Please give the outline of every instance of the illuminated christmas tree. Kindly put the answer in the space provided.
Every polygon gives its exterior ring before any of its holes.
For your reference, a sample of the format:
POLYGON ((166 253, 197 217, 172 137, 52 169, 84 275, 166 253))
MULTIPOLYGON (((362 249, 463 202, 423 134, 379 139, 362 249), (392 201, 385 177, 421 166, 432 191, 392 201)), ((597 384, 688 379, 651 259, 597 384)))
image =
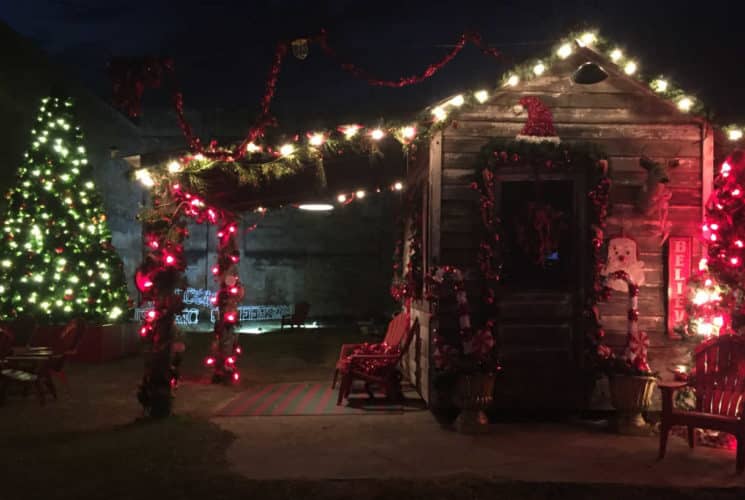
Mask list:
POLYGON ((711 274, 708 268, 708 260, 704 258, 699 263, 699 270, 688 282, 688 295, 687 312, 688 320, 679 333, 684 336, 700 336, 704 338, 730 333, 730 316, 723 304, 723 299, 729 295, 726 287, 721 286, 711 274))
POLYGON ((39 323, 55 324, 65 322, 74 317, 81 317, 93 322, 108 323, 122 316, 129 305, 122 264, 112 245, 103 206, 92 179, 92 168, 87 159, 81 131, 75 122, 71 100, 58 97, 43 98, 32 134, 31 144, 17 173, 17 184, 7 195, 8 203, 3 224, 3 238, 0 244, 0 313, 5 320, 21 316, 33 316, 39 323))
POLYGON ((706 205, 706 216, 703 228, 703 237, 708 243, 708 267, 712 275, 726 290, 718 306, 731 311, 731 329, 736 331, 743 326, 742 321, 745 310, 743 296, 745 289, 745 268, 742 264, 745 260, 745 153, 739 150, 728 157, 722 164, 714 181, 714 189, 706 205))

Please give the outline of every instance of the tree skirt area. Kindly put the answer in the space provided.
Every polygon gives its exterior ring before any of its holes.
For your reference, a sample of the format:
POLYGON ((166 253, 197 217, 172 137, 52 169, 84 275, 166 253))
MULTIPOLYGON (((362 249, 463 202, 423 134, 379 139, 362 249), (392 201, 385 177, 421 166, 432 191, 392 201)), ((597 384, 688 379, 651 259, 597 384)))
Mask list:
POLYGON ((405 389, 405 398, 401 401, 387 400, 381 392, 374 393, 375 398, 370 398, 362 386, 355 386, 349 400, 337 405, 338 389, 331 389, 328 383, 286 383, 284 384, 270 384, 241 393, 216 412, 216 416, 233 417, 238 416, 345 415, 366 415, 400 413, 424 408, 424 403, 412 388, 405 389))

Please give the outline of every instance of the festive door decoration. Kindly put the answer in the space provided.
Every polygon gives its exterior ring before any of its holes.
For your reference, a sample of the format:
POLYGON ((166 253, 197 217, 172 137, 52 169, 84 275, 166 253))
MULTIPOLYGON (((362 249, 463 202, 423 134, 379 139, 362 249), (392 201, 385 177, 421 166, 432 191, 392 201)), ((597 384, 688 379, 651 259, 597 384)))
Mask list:
POLYGON ((692 241, 690 237, 671 237, 669 240, 668 265, 668 319, 667 323, 668 331, 668 335, 672 338, 679 338, 679 335, 674 331, 677 325, 684 323, 686 320, 686 299, 688 291, 688 283, 691 273, 691 261, 692 241))
POLYGON ((628 273, 629 277, 637 286, 641 286, 645 280, 644 270, 643 268, 645 262, 638 260, 638 249, 637 244, 633 239, 626 237, 618 237, 610 240, 608 246, 608 255, 607 262, 602 274, 608 278, 607 285, 611 289, 624 292, 628 292, 628 286, 626 281, 614 276, 614 273, 621 271, 628 273))

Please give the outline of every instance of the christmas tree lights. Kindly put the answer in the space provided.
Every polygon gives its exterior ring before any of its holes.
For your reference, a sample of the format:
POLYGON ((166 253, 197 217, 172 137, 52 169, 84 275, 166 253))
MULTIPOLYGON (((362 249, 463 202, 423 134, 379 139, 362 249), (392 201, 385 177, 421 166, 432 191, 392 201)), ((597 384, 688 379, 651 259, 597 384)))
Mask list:
POLYGON ((714 182, 714 188, 710 197, 706 204, 706 215, 702 230, 703 239, 708 243, 707 257, 707 265, 712 275, 707 290, 714 286, 714 280, 723 286, 710 292, 702 289, 693 296, 693 304, 702 306, 710 302, 716 302, 716 310, 731 311, 732 320, 731 324, 727 315, 718 313, 703 325, 704 334, 710 330, 713 332, 730 328, 735 331, 741 326, 744 310, 745 270, 742 263, 745 258, 745 200, 743 194, 745 183, 745 153, 738 150, 727 158, 721 165, 714 182), (703 302, 705 292, 710 300, 703 302), (716 300, 711 299, 713 293, 716 300))
POLYGON ((119 319, 129 307, 122 263, 113 247, 102 203, 92 180, 92 167, 88 161, 81 131, 75 122, 72 100, 57 97, 43 98, 32 134, 31 144, 17 173, 17 185, 7 194, 8 204, 0 249, 0 313, 5 320, 28 315, 43 323, 57 324, 79 316, 101 324, 119 319))

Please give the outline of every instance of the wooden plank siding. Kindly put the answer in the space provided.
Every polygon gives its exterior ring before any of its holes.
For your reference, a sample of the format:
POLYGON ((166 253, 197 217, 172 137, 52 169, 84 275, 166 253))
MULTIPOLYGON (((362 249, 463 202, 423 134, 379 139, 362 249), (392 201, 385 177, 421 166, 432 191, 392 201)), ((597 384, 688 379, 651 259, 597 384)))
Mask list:
MULTIPOLYGON (((481 226, 476 193, 470 189, 479 150, 492 138, 513 139, 522 128, 527 116, 514 108, 523 95, 536 95, 552 108, 556 130, 563 143, 590 142, 597 144, 608 155, 612 187, 607 236, 620 235, 622 229, 639 243, 640 258, 644 263, 646 281, 639 295, 640 325, 650 335, 652 367, 666 376, 673 356, 667 355, 674 349, 666 334, 666 305, 665 247, 661 246, 654 220, 645 217, 634 208, 647 173, 638 164, 641 155, 676 166, 669 168, 672 195, 669 218, 672 223, 672 235, 698 236, 704 190, 710 182, 702 172, 706 125, 699 120, 679 112, 617 71, 609 71, 611 77, 598 84, 585 86, 574 84, 568 76, 584 59, 575 57, 556 67, 553 73, 511 89, 500 91, 485 104, 475 109, 459 112, 452 123, 435 140, 438 146, 431 148, 430 154, 442 148, 438 162, 431 157, 430 172, 440 171, 438 185, 431 188, 431 194, 441 193, 441 202, 435 211, 430 209, 431 226, 436 225, 439 235, 439 262, 465 268, 469 277, 468 287, 474 294, 468 301, 477 306, 479 289, 476 262, 481 226)), ((600 306, 609 344, 620 349, 625 339, 627 298, 618 292, 609 302, 600 306)), ((440 327, 453 322, 445 310, 440 315, 440 327)), ((525 344, 508 342, 505 349, 520 349, 525 344)), ((695 245, 694 266, 701 251, 695 245)))

